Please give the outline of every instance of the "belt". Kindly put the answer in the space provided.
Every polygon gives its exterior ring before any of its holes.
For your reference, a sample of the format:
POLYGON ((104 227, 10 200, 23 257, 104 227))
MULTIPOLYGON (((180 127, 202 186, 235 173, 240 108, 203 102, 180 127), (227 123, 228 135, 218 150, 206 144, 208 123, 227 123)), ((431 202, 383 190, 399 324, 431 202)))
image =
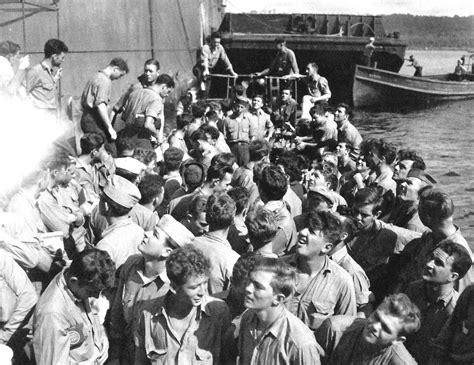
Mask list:
POLYGON ((231 141, 233 142, 228 142, 228 144, 238 144, 240 145, 245 144, 249 144, 249 142, 247 141, 231 141))

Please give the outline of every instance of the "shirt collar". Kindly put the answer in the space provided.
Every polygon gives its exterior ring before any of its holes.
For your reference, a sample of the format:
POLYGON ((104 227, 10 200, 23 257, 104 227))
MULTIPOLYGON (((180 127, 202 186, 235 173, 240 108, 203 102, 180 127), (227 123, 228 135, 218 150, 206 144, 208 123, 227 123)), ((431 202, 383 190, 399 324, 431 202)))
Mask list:
MULTIPOLYGON (((454 288, 450 288, 452 289, 444 295, 437 298, 436 297, 435 303, 442 303, 445 308, 449 303, 450 303, 454 296, 455 296, 456 292, 454 288)), ((426 299, 428 300, 429 297, 427 293, 427 285, 424 281, 423 286, 423 293, 426 299)))
POLYGON ((74 295, 74 294, 69 288, 66 282, 65 274, 65 270, 59 274, 57 281, 58 279, 58 284, 64 291, 71 300, 76 304, 84 304, 85 301, 81 299, 74 295))
MULTIPOLYGON (((204 295, 200 305, 196 307, 196 320, 199 320, 201 318, 202 314, 204 314, 208 317, 212 316, 211 315, 210 311, 207 304, 210 302, 210 298, 206 295, 204 295)), ((173 295, 171 291, 167 291, 169 292, 164 296, 160 298, 160 302, 162 303, 160 310, 153 316, 156 317, 161 316, 168 317, 168 314, 166 312, 166 305, 170 298, 172 294, 173 295)))
POLYGON ((339 264, 348 253, 347 248, 345 245, 344 247, 343 247, 332 255, 331 258, 332 260, 338 264, 339 264))

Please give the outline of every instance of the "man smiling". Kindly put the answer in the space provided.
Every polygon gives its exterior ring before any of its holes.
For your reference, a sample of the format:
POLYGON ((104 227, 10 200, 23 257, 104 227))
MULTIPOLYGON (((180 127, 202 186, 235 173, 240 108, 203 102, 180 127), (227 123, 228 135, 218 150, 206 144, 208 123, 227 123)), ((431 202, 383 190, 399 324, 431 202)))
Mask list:
POLYGON ((407 335, 416 332, 420 327, 420 313, 418 309, 405 294, 396 294, 385 298, 372 315, 367 319, 345 316, 337 316, 328 318, 316 333, 316 338, 325 350, 326 364, 393 364, 406 365, 417 364, 403 345, 407 335))
POLYGON ((170 282, 170 291, 164 296, 150 302, 141 315, 138 331, 135 364, 145 364, 150 362, 158 364, 192 364, 198 361, 209 364, 220 364, 221 353, 223 336, 230 324, 230 316, 228 308, 223 301, 207 296, 207 288, 209 277, 210 263, 200 250, 190 245, 185 245, 171 253, 166 262, 166 272, 170 282))

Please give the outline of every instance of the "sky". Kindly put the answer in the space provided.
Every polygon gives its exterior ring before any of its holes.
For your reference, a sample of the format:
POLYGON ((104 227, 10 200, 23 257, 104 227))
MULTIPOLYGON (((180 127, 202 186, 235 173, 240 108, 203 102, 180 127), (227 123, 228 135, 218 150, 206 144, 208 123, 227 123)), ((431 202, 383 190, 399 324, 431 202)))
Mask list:
POLYGON ((253 10, 257 12, 275 10, 276 12, 291 13, 301 13, 366 14, 374 15, 383 14, 391 14, 395 13, 421 15, 446 16, 466 16, 474 14, 474 0, 226 0, 227 4, 226 12, 249 12, 253 10))

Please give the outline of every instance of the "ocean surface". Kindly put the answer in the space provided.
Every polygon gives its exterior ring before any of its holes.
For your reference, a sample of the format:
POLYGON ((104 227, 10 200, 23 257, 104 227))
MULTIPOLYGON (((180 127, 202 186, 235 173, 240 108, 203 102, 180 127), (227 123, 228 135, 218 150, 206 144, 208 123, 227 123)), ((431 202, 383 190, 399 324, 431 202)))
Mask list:
MULTIPOLYGON (((451 196, 455 205, 455 212, 454 219, 472 248, 474 249, 474 99, 466 101, 457 101, 418 110, 406 110, 399 112, 379 112, 355 110, 354 123, 359 129, 362 135, 388 139, 402 147, 415 149, 421 153, 427 166, 427 170, 438 182, 438 186, 446 190, 451 196)), ((406 57, 413 54, 423 67, 423 75, 447 73, 453 72, 457 60, 462 55, 464 51, 443 51, 407 50, 406 57)), ((414 69, 405 65, 399 72, 405 74, 414 74, 414 69)))

